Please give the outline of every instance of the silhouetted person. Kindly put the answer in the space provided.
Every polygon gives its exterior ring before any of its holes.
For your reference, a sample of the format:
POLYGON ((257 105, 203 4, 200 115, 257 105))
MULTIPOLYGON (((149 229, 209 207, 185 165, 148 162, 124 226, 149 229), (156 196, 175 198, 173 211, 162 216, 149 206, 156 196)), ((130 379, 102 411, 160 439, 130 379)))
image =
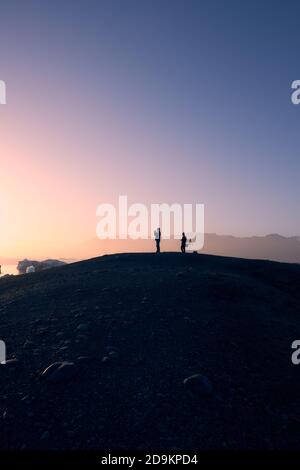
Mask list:
POLYGON ((155 240, 156 244, 156 253, 160 253, 160 247, 161 235, 161 231, 159 227, 158 229, 154 231, 155 240))
POLYGON ((185 233, 183 231, 181 241, 181 252, 184 253, 185 253, 187 240, 185 233))

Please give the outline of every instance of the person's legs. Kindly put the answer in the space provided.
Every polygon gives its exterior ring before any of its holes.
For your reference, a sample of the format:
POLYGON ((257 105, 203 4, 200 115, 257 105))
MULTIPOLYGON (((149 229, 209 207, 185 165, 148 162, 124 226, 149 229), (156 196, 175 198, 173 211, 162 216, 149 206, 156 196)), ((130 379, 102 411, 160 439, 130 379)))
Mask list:
POLYGON ((159 253, 160 251, 160 245, 159 247, 160 242, 157 238, 156 240, 156 253, 159 253))

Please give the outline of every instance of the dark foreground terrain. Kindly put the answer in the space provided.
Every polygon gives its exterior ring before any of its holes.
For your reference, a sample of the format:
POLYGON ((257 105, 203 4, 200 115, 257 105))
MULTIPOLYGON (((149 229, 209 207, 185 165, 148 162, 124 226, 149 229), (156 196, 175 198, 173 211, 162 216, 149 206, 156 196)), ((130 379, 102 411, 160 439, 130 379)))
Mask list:
POLYGON ((298 448, 300 443, 300 367, 291 363, 291 343, 300 337, 300 266, 263 261, 254 261, 201 255, 161 254, 124 254, 104 257, 53 269, 48 271, 0 280, 0 338, 6 342, 8 359, 17 359, 0 366, 0 445, 2 449, 169 449, 177 450, 298 448), (70 361, 58 370, 59 364, 41 375, 52 363, 70 361), (194 379, 184 380, 196 374, 194 379))

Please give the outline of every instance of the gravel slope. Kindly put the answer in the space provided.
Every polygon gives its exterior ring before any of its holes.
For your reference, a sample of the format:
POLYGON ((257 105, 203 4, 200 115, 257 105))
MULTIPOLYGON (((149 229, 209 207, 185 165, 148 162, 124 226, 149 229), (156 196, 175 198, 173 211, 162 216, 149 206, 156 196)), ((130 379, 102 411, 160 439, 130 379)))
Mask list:
POLYGON ((184 450, 216 449, 282 449, 299 447, 300 401, 300 368, 291 363, 291 342, 300 337, 300 266, 270 262, 187 254, 163 253, 161 254, 129 254, 106 256, 38 273, 0 280, 0 338, 6 342, 8 359, 17 359, 0 366, 0 414, 1 432, 0 449, 163 449, 184 450), (72 364, 55 366, 42 377, 42 372, 53 363, 66 361, 72 364), (183 381, 196 374, 196 378, 183 381))

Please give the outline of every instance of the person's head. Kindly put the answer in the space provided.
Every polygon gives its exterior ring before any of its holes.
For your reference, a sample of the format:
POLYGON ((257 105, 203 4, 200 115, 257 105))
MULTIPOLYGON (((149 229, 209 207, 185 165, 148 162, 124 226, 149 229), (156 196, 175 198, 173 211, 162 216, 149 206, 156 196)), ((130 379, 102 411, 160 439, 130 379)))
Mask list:
POLYGON ((182 234, 183 238, 185 235, 184 231, 182 234))

